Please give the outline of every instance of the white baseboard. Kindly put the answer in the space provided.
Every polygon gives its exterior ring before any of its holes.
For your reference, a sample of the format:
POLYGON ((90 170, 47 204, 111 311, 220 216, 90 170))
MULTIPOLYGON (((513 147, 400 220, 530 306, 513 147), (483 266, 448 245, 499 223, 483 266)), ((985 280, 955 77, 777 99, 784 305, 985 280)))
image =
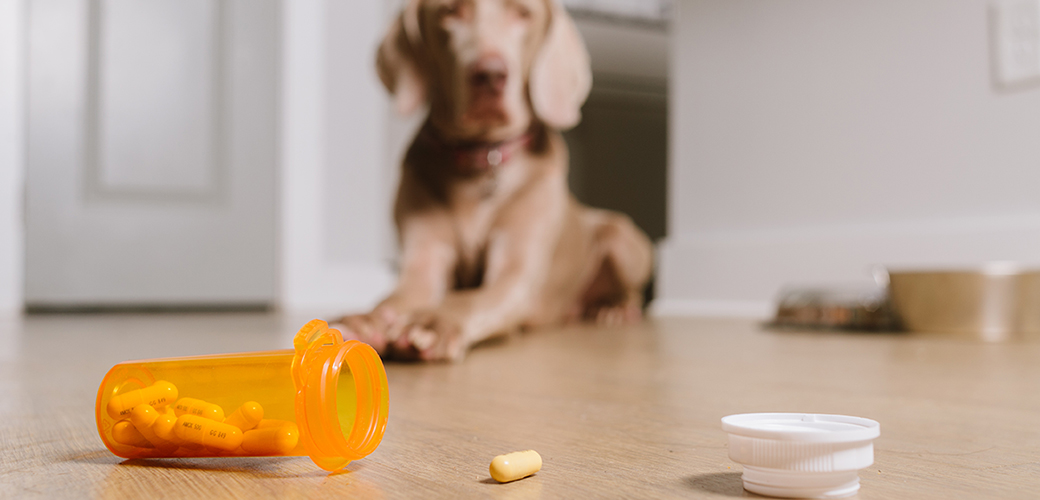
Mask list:
POLYGON ((878 264, 896 268, 953 268, 976 267, 991 261, 1015 261, 1027 266, 1040 265, 1040 215, 913 221, 887 224, 831 226, 745 231, 709 232, 670 238, 659 245, 656 296, 661 305, 653 308, 672 313, 751 313, 764 311, 764 304, 773 302, 782 287, 793 285, 838 285, 874 282, 870 270, 878 264))

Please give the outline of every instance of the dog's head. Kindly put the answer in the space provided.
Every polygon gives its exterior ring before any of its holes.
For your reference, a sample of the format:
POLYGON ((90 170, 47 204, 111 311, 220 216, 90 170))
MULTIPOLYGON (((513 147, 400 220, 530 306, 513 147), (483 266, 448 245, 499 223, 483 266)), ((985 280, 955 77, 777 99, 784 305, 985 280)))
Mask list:
POLYGON ((401 114, 410 114, 428 102, 430 106, 430 121, 445 137, 473 140, 500 140, 523 133, 535 118, 555 129, 568 129, 580 121, 580 108, 588 94, 592 80, 588 54, 573 22, 557 0, 408 0, 406 6, 388 31, 377 55, 377 67, 382 82, 394 96, 397 109, 401 114))

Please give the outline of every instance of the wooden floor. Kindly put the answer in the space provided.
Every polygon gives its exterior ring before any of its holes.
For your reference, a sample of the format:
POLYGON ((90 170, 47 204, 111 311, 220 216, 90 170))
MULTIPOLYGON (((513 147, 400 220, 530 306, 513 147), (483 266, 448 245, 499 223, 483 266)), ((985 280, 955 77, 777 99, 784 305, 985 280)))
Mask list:
POLYGON ((728 460, 726 439, 718 419, 732 413, 767 411, 838 413, 874 418, 882 424, 874 466, 862 471, 861 499, 1040 498, 1040 342, 1030 341, 995 345, 966 340, 874 334, 772 332, 746 320, 657 320, 635 327, 611 329, 587 327, 537 332, 477 349, 462 363, 450 365, 391 364, 387 367, 391 390, 391 418, 382 446, 370 456, 331 476, 305 458, 124 461, 108 453, 96 434, 92 411, 97 385, 110 365, 127 359, 284 348, 302 320, 270 315, 213 315, 189 316, 42 316, 0 326, 0 498, 101 498, 716 498, 750 496, 741 489, 740 466, 728 460), (493 484, 486 469, 493 455, 530 448, 541 452, 545 465, 539 474, 513 484, 493 484))

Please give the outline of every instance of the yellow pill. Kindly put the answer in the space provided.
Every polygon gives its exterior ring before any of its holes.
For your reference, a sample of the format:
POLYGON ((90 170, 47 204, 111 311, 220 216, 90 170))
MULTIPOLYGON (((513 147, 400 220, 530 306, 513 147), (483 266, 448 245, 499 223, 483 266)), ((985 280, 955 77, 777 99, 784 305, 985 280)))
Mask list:
POLYGON ((154 408, 161 408, 176 400, 178 393, 176 386, 169 382, 160 380, 145 388, 134 390, 112 397, 109 401, 106 409, 110 417, 117 420, 129 417, 134 407, 140 404, 148 404, 154 408))
POLYGON ((177 417, 171 413, 163 413, 151 424, 151 429, 158 438, 180 446, 191 448, 196 448, 200 446, 192 443, 185 442, 178 437, 175 432, 177 417))
POLYGON ((232 451, 239 447, 243 440, 243 435, 241 430, 234 426, 191 414, 184 414, 177 418, 175 430, 177 437, 186 442, 226 451, 232 451))
POLYGON ((235 426, 244 431, 250 430, 256 427, 263 417, 263 409, 260 404, 254 401, 250 401, 245 403, 224 420, 224 423, 235 426))
POLYGON ((542 460, 539 454, 533 450, 528 450, 496 456, 491 463, 489 469, 491 477, 501 483, 513 481, 527 477, 539 471, 542 465, 542 460))
POLYGON ((170 441, 163 439, 157 435, 152 425, 159 420, 161 414, 151 406, 146 404, 142 404, 135 407, 130 416, 130 421, 140 434, 162 452, 170 452, 175 451, 178 445, 170 441))
POLYGON ((253 429, 261 429, 275 427, 280 427, 286 423, 290 423, 289 421, 273 419, 262 419, 253 429))
POLYGON ((154 446, 133 426, 129 420, 122 420, 113 425, 112 431, 112 438, 118 443, 131 446, 143 448, 153 448, 154 446))
POLYGON ((187 414, 199 416, 220 422, 224 421, 224 410, 218 405, 209 403, 198 399, 190 398, 182 398, 177 400, 174 406, 175 415, 179 417, 187 414))
POLYGON ((250 454, 257 455, 283 455, 290 452, 297 446, 299 439, 299 432, 295 423, 282 420, 280 425, 245 431, 241 445, 243 450, 250 454))

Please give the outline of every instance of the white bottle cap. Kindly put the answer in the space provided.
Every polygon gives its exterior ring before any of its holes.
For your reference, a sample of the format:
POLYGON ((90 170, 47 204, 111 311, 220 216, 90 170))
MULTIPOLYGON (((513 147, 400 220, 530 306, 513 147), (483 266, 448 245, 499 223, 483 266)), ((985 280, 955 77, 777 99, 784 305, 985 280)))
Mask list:
POLYGON ((729 435, 729 455, 732 460, 744 465, 743 482, 745 490, 762 495, 789 498, 839 498, 855 494, 859 488, 858 470, 873 464, 873 440, 880 435, 880 424, 873 420, 851 416, 789 413, 758 413, 732 415, 722 418, 722 427, 729 435))

